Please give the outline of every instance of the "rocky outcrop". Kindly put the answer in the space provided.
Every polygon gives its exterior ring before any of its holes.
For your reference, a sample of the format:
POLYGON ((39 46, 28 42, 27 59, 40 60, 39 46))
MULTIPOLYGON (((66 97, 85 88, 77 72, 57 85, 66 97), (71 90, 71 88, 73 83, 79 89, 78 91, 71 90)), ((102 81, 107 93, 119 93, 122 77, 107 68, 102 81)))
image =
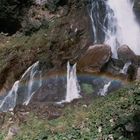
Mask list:
POLYGON ((84 72, 100 73, 98 72, 104 73, 115 76, 116 77, 120 77, 121 79, 134 80, 136 79, 136 74, 138 63, 138 56, 136 56, 134 52, 126 45, 124 45, 119 48, 118 49, 117 54, 118 52, 118 59, 111 58, 112 55, 110 47, 106 45, 102 44, 98 45, 90 46, 80 59, 78 63, 78 70, 84 72))
POLYGON ((90 46, 83 56, 81 58, 78 63, 78 70, 88 72, 100 72, 101 68, 108 62, 111 56, 112 55, 110 46, 102 44, 97 45, 91 46, 90 46))
POLYGON ((111 58, 102 69, 102 73, 103 72, 110 74, 114 76, 120 77, 121 79, 134 80, 135 80, 136 76, 136 73, 138 65, 138 56, 136 56, 134 52, 126 45, 124 45, 119 48, 118 48, 117 52, 118 54, 118 59, 111 58))
POLYGON ((64 67, 68 60, 75 63, 78 59, 81 54, 81 52, 85 50, 86 46, 91 42, 90 31, 90 24, 86 5, 82 1, 70 0, 68 5, 59 4, 57 11, 51 12, 46 8, 39 5, 32 4, 31 9, 26 11, 26 15, 24 17, 24 21, 21 21, 23 29, 22 35, 21 33, 14 34, 13 36, 6 37, 5 41, 0 41, 0 54, 1 58, 0 67, 0 89, 2 90, 1 95, 9 88, 10 89, 15 81, 18 80, 25 70, 36 61, 39 60, 41 69, 48 71, 48 69, 61 69, 64 67), (68 13, 65 15, 63 12, 67 5, 68 6, 68 13), (24 31, 27 35, 23 34, 24 31), (45 21, 45 26, 43 25, 45 21))
POLYGON ((126 45, 122 45, 124 46, 119 47, 117 51, 118 55, 118 59, 122 61, 124 64, 130 61, 131 62, 137 64, 137 57, 135 53, 126 45))

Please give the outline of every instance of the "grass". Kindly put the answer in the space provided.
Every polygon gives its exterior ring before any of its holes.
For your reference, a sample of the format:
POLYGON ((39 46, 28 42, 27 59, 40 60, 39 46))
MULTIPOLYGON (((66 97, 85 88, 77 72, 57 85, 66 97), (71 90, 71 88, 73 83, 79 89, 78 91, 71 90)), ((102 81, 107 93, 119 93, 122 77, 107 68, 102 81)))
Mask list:
MULTIPOLYGON (((111 94, 103 98, 98 99, 90 103, 90 105, 86 106, 79 103, 79 104, 72 105, 65 107, 63 111, 63 115, 59 118, 54 120, 40 119, 31 113, 26 123, 21 124, 20 128, 20 132, 18 134, 15 138, 15 140, 103 140, 111 138, 118 140, 118 139, 125 140, 138 140, 139 136, 136 132, 128 132, 124 127, 129 123, 140 123, 140 116, 139 112, 140 98, 140 91, 139 84, 135 84, 126 88, 111 94)), ((0 140, 3 140, 3 135, 0 135, 0 140)), ((138 129, 138 133, 139 131, 140 129, 138 129)))
POLYGON ((91 94, 94 92, 93 86, 89 84, 83 84, 81 85, 82 89, 82 90, 84 93, 91 94))

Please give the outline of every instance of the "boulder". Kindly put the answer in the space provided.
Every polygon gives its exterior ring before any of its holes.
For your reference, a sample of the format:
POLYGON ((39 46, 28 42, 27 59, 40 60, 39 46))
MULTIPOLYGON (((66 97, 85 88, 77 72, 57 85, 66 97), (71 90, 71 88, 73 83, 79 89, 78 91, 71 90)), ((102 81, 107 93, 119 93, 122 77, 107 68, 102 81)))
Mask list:
POLYGON ((101 68, 108 62, 111 57, 112 53, 111 52, 111 47, 107 45, 103 44, 98 44, 96 45, 90 46, 83 56, 80 59, 78 63, 78 69, 79 71, 92 72, 100 72, 101 68))
POLYGON ((131 63, 137 64, 137 57, 135 53, 126 45, 121 45, 123 46, 119 47, 117 51, 118 55, 118 59, 122 61, 124 64, 128 62, 133 62, 131 63))
POLYGON ((23 32, 27 35, 29 35, 34 32, 39 30, 42 25, 42 24, 40 20, 32 19, 27 19, 29 20, 24 20, 22 23, 23 32))

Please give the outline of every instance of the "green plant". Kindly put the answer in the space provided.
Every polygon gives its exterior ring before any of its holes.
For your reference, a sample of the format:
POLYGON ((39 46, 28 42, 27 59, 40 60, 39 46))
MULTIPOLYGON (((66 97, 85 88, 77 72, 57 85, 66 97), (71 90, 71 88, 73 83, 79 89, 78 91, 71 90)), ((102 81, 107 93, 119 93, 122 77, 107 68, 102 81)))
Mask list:
POLYGON ((93 86, 89 84, 84 84, 86 83, 82 84, 81 88, 82 86, 82 91, 87 94, 92 94, 94 91, 93 86))

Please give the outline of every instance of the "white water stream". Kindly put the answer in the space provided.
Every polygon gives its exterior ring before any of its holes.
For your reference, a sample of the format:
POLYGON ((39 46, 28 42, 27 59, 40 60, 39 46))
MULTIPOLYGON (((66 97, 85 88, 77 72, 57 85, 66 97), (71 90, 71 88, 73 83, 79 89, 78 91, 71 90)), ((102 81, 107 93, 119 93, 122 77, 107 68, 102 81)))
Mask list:
POLYGON ((39 62, 37 62, 35 63, 27 69, 23 75, 22 76, 20 80, 15 82, 12 88, 9 92, 4 98, 3 100, 0 100, 0 110, 1 112, 5 112, 9 110, 13 110, 17 103, 18 97, 18 93, 19 95, 18 91, 22 85, 22 81, 25 81, 26 79, 26 84, 24 88, 25 89, 25 93, 22 93, 25 95, 22 95, 23 99, 22 98, 23 102, 24 105, 28 105, 28 102, 29 104, 31 98, 37 89, 39 89, 39 86, 40 88, 42 83, 41 80, 41 73, 39 70, 38 72, 39 62), (39 81, 36 81, 36 76, 38 76, 39 74, 39 81))
POLYGON ((0 111, 5 112, 9 110, 13 110, 14 106, 15 108, 17 97, 17 93, 19 85, 19 81, 16 81, 13 86, 11 90, 10 90, 8 94, 4 99, 0 101, 0 111))
POLYGON ((92 0, 92 5, 90 13, 90 17, 92 22, 92 26, 94 35, 94 43, 96 43, 98 39, 99 36, 102 36, 102 34, 105 34, 104 41, 99 43, 105 43, 110 45, 112 49, 114 59, 115 58, 117 58, 117 48, 124 44, 127 44, 135 53, 140 55, 140 27, 136 20, 136 17, 133 11, 133 4, 132 0, 101 0, 92 0), (104 7, 101 5, 104 5, 105 13, 104 19, 101 18, 104 18, 100 16, 101 9, 100 6, 104 7), (102 31, 100 35, 99 33, 99 29, 102 31), (98 29, 97 27, 98 24, 98 29))
POLYGON ((112 82, 111 80, 110 82, 106 83, 108 84, 105 84, 103 88, 99 90, 98 95, 102 96, 106 96, 109 88, 112 82))
POLYGON ((79 93, 80 93, 80 86, 77 79, 76 70, 76 64, 75 64, 71 67, 69 63, 68 61, 67 68, 67 84, 66 99, 65 98, 66 102, 70 102, 75 99, 77 99, 81 97, 79 93))
POLYGON ((132 63, 131 62, 127 62, 124 66, 122 70, 120 70, 120 74, 121 73, 126 75, 129 67, 132 63))
POLYGON ((71 67, 68 61, 67 66, 67 82, 66 91, 66 95, 65 100, 63 100, 57 103, 60 104, 65 103, 69 103, 75 99, 81 98, 80 94, 81 88, 80 90, 80 85, 79 85, 76 73, 76 64, 75 64, 72 66, 71 67))

